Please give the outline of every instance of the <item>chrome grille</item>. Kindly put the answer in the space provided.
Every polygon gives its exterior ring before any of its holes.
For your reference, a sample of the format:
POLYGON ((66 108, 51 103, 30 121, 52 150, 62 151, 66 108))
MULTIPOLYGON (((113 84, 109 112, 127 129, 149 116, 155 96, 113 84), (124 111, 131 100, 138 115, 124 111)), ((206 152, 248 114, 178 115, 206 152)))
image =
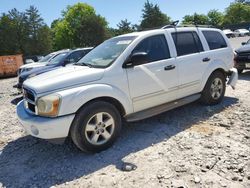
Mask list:
POLYGON ((30 112, 34 114, 36 114, 37 110, 36 109, 36 100, 34 92, 33 92, 30 90, 26 88, 23 88, 23 95, 26 109, 30 112))

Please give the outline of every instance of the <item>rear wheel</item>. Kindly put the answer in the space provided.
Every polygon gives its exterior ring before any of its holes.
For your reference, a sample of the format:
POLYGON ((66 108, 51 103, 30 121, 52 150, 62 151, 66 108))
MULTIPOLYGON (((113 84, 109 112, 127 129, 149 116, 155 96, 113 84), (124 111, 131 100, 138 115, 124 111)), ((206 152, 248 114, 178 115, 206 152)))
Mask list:
POLYGON ((71 137, 74 143, 80 150, 90 152, 99 152, 108 148, 112 145, 117 138, 121 130, 121 117, 117 109, 111 104, 106 102, 100 101, 95 101, 83 107, 77 114, 72 125, 70 132, 71 137))
POLYGON ((221 102, 225 94, 225 90, 226 86, 225 81, 226 80, 224 75, 222 72, 218 71, 217 71, 213 73, 212 74, 209 78, 201 94, 201 102, 208 105, 213 105, 217 104, 221 102))

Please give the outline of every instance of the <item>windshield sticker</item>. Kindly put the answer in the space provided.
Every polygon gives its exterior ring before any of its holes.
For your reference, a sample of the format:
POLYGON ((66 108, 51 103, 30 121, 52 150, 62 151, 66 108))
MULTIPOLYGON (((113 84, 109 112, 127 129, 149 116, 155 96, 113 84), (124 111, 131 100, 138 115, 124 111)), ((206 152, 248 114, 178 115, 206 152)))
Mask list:
POLYGON ((119 41, 118 40, 117 45, 121 45, 122 43, 122 45, 127 44, 129 44, 133 41, 131 40, 121 40, 123 41, 119 41))

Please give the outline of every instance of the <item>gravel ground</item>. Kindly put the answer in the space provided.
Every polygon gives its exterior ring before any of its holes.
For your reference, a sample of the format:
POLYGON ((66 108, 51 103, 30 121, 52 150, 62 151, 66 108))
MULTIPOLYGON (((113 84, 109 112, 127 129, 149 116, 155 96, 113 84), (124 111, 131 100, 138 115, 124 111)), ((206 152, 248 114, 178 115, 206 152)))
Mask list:
MULTIPOLYGON (((227 86, 226 97, 220 105, 205 107, 196 102, 143 121, 124 125, 122 135, 112 148, 98 154, 91 155, 80 152, 70 144, 56 145, 26 135, 16 117, 15 110, 17 102, 22 99, 12 87, 16 83, 16 78, 4 79, 0 80, 0 168, 0 187, 151 187, 230 187, 234 188, 243 187, 250 187, 250 97, 246 97, 250 94, 250 71, 241 74, 236 91, 227 86)), ((246 38, 232 39, 234 47, 238 47, 246 38)))

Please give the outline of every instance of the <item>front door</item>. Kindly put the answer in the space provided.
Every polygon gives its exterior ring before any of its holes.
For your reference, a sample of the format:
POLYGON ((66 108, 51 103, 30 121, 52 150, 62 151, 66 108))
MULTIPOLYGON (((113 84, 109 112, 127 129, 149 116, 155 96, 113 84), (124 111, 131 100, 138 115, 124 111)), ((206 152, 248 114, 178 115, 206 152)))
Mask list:
POLYGON ((129 82, 130 95, 132 99, 134 107, 134 111, 136 112, 168 102, 175 100, 178 95, 178 91, 177 88, 179 80, 178 79, 178 66, 174 58, 171 59, 167 41, 164 34, 158 35, 149 37, 140 42, 135 48, 132 53, 141 52, 146 52, 148 55, 148 62, 142 65, 137 66, 127 69, 127 74, 129 82))

